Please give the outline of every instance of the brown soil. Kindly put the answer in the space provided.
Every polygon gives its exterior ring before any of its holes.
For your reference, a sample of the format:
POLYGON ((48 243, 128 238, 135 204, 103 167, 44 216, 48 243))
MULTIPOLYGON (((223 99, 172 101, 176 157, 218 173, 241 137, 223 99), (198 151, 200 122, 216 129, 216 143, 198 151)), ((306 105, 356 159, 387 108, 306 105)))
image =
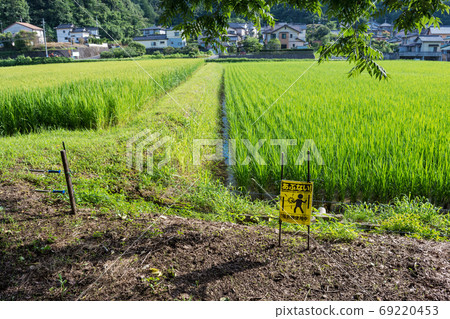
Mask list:
POLYGON ((246 226, 227 223, 208 222, 172 216, 147 215, 132 222, 120 220, 82 210, 75 216, 67 214, 67 203, 48 199, 46 195, 31 193, 30 187, 4 184, 0 185, 0 248, 0 300, 256 300, 450 300, 450 248, 448 243, 438 243, 396 236, 367 234, 350 244, 311 241, 311 250, 305 251, 305 234, 283 234, 283 247, 277 247, 278 234, 276 230, 260 226, 246 226), (163 271, 161 278, 151 274, 151 267, 163 271))

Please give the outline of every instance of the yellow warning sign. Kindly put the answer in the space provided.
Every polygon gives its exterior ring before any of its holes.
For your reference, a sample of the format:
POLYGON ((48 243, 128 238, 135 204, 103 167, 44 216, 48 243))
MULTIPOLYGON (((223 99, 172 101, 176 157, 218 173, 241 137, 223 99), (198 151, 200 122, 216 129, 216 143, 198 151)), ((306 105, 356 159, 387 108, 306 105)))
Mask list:
POLYGON ((302 224, 303 225, 310 225, 311 219, 313 188, 313 183, 282 180, 281 184, 280 205, 280 219, 285 222, 302 224))

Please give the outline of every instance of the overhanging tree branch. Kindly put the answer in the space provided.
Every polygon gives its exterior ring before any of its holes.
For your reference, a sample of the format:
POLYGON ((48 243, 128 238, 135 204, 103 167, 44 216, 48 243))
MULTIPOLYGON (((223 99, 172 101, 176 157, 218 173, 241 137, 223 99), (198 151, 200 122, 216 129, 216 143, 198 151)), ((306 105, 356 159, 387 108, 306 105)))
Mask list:
POLYGON ((327 44, 321 48, 319 62, 327 61, 331 56, 343 56, 355 65, 348 75, 353 76, 366 70, 370 75, 380 79, 387 78, 387 72, 374 61, 383 57, 381 52, 368 46, 367 22, 359 20, 363 18, 367 19, 387 13, 398 11, 402 12, 393 23, 395 28, 407 32, 417 29, 421 29, 430 25, 438 25, 441 20, 433 15, 437 13, 449 13, 450 7, 441 0, 386 0, 375 3, 369 0, 237 0, 165 0, 161 2, 162 14, 159 21, 168 27, 176 17, 181 17, 183 22, 175 27, 179 30, 183 30, 183 34, 188 37, 203 35, 206 43, 218 45, 222 42, 228 26, 228 21, 232 12, 253 22, 259 30, 263 21, 273 26, 275 21, 269 9, 277 4, 283 4, 321 15, 336 18, 344 26, 343 33, 334 44, 327 44), (358 27, 352 27, 357 21, 358 27))

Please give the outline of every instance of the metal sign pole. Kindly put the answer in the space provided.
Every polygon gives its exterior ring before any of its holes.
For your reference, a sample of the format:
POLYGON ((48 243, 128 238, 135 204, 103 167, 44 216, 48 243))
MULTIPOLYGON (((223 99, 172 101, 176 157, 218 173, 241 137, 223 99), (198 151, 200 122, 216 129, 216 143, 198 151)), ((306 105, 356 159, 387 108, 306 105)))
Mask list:
MULTIPOLYGON (((308 169, 307 178, 307 182, 310 183, 310 152, 308 149, 307 156, 307 161, 308 169)), ((307 250, 311 249, 310 248, 310 225, 307 225, 308 238, 307 239, 307 250)), ((311 205, 313 204, 309 203, 309 202, 308 200, 308 204, 311 205)))
MULTIPOLYGON (((282 206, 279 213, 279 247, 281 247, 281 234, 282 230, 281 228, 282 224, 281 215, 281 210, 284 209, 284 196, 282 200, 283 201, 282 206)), ((281 156, 281 171, 280 188, 280 194, 281 192, 282 183, 283 177, 284 159, 284 154, 282 151, 281 156)))

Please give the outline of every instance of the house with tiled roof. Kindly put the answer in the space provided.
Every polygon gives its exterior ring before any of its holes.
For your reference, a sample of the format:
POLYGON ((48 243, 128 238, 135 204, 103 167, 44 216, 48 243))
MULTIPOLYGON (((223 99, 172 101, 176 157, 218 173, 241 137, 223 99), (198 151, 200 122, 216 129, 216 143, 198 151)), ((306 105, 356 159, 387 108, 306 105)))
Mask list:
POLYGON ((273 26, 268 26, 262 30, 263 41, 266 45, 271 39, 279 39, 281 44, 281 49, 292 49, 304 46, 306 39, 306 32, 307 26, 303 24, 294 24, 282 23, 278 23, 273 26))
POLYGON ((444 40, 449 37, 450 37, 450 25, 443 25, 438 28, 436 27, 430 27, 428 30, 428 31, 427 35, 438 36, 442 37, 444 40))
POLYGON ((3 33, 10 33, 14 36, 15 35, 21 31, 32 32, 36 34, 36 37, 39 44, 43 44, 44 42, 44 30, 41 28, 31 24, 22 22, 16 22, 3 30, 3 33))
POLYGON ((413 41, 402 44, 399 48, 399 55, 400 59, 414 59, 429 60, 433 60, 442 61, 442 55, 441 46, 445 43, 441 36, 425 35, 420 35, 415 37, 413 41))
POLYGON ((380 25, 379 26, 379 27, 381 30, 389 32, 392 36, 394 28, 394 26, 392 24, 388 23, 386 21, 380 25))

